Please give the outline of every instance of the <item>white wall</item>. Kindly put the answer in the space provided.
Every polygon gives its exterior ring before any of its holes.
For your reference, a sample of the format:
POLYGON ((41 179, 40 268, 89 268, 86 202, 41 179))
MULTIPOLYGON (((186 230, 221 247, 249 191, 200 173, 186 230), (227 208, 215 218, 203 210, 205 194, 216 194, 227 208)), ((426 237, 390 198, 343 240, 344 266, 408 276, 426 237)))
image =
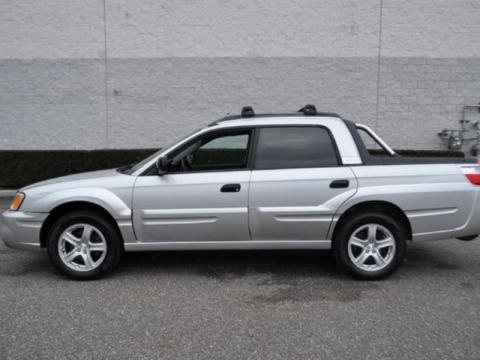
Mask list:
POLYGON ((42 149, 160 147, 177 137, 229 113, 238 113, 243 105, 253 105, 257 112, 284 112, 296 110, 306 103, 315 103, 320 110, 337 112, 347 118, 372 125, 396 148, 444 148, 436 133, 445 127, 457 127, 463 105, 480 102, 480 0, 324 0, 268 0, 264 1, 208 0, 191 1, 121 0, 8 0, 0 2, 0 149, 42 149))

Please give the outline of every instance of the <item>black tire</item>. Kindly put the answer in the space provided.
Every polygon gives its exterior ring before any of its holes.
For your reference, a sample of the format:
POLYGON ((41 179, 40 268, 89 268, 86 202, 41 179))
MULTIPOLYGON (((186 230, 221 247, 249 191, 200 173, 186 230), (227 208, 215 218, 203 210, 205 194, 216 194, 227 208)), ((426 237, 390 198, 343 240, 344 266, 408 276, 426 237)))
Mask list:
POLYGON ((118 230, 111 220, 107 218, 100 212, 84 210, 78 210, 66 214, 59 218, 53 225, 49 232, 47 240, 47 251, 51 262, 56 269, 62 274, 74 280, 90 280, 97 279, 106 274, 116 267, 122 259, 124 251, 122 240, 118 230), (95 269, 79 271, 71 268, 65 264, 60 255, 59 247, 60 237, 66 229, 77 224, 87 224, 95 227, 95 231, 99 231, 103 237, 106 244, 106 253, 103 259, 95 269))
MULTIPOLYGON (((341 227, 336 231, 335 237, 333 240, 332 248, 337 264, 355 278, 363 280, 377 280, 382 279, 392 274, 400 265, 405 255, 406 249, 406 233, 401 224, 392 217, 388 215, 378 212, 370 212, 366 213, 358 213, 353 215, 344 222, 338 225, 341 227), (376 270, 365 270, 356 265, 351 259, 349 255, 349 238, 359 229, 368 224, 376 224, 386 228, 392 235, 396 246, 393 248, 390 262, 383 268, 376 270)), ((375 263, 371 266, 376 266, 375 259, 367 259, 375 263)), ((360 252, 363 251, 360 247, 360 252)))

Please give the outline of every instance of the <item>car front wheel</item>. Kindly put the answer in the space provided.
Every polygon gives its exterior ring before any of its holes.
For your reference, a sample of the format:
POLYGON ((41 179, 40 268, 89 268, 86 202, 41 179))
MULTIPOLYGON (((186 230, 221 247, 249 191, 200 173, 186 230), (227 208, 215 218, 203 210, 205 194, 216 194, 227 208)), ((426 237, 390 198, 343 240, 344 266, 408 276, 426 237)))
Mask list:
POLYGON ((85 280, 97 278, 107 273, 117 265, 121 258, 123 253, 123 249, 118 232, 114 225, 100 213, 96 213, 85 211, 76 211, 65 215, 57 220, 49 233, 47 250, 52 263, 59 272, 71 278, 79 280, 85 280))

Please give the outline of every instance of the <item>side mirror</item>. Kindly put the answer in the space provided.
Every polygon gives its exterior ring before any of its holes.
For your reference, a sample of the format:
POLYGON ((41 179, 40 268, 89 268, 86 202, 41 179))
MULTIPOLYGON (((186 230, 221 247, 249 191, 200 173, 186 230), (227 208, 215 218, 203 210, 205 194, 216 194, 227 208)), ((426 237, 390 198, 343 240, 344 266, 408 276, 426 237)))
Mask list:
POLYGON ((167 158, 162 156, 157 160, 156 165, 158 173, 159 176, 166 174, 168 171, 168 166, 169 162, 167 158))

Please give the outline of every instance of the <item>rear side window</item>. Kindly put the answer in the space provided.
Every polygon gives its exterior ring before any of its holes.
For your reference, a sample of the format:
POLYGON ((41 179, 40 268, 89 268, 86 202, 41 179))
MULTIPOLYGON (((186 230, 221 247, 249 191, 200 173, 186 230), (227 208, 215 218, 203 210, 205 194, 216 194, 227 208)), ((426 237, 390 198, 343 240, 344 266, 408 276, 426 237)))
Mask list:
POLYGON ((256 152, 255 169, 306 168, 336 166, 339 164, 337 155, 333 141, 329 133, 325 128, 319 127, 269 127, 260 129, 258 143, 256 152))

